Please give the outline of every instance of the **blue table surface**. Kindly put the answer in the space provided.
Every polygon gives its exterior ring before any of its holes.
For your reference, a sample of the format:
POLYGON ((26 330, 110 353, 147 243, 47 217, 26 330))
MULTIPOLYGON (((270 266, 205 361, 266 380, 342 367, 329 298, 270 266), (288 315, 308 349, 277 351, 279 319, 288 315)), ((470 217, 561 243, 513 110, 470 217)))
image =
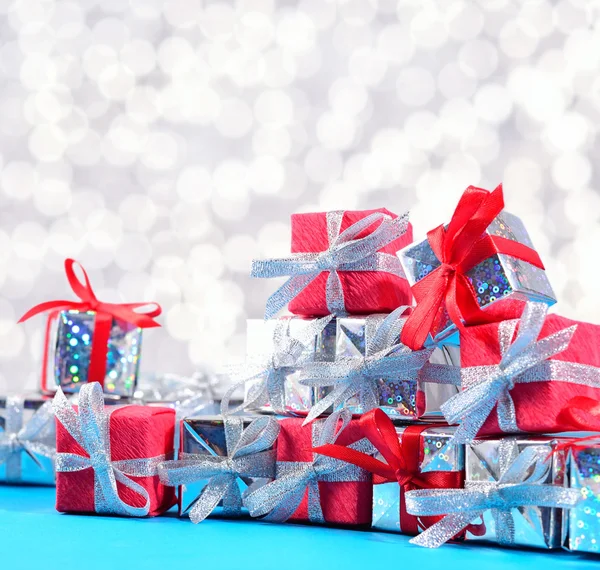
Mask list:
POLYGON ((0 568, 10 570, 85 568, 91 570, 200 568, 221 570, 330 569, 413 568, 417 570, 452 570, 462 568, 488 570, 521 567, 552 569, 557 568, 600 569, 600 557, 559 551, 549 552, 497 548, 473 543, 446 545, 434 551, 410 545, 408 537, 394 534, 347 530, 290 524, 278 525, 245 520, 233 521, 209 519, 197 526, 173 513, 151 519, 139 519, 61 514, 54 511, 54 489, 34 487, 0 487, 0 568))

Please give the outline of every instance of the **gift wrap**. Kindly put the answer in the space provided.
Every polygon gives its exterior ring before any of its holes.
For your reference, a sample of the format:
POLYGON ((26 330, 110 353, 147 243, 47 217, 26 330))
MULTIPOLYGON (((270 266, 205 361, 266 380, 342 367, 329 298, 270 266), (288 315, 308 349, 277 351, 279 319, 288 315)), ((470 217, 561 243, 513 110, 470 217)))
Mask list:
MULTIPOLYGON (((474 490, 484 488, 486 483, 499 481, 506 468, 527 448, 532 446, 546 448, 549 456, 547 476, 538 484, 564 487, 566 480, 567 454, 563 450, 550 455, 557 446, 565 440, 558 438, 527 436, 524 435, 499 439, 485 439, 466 446, 465 455, 465 489, 474 490)), ((542 548, 558 548, 562 545, 563 522, 563 510, 558 508, 531 506, 510 509, 512 523, 505 520, 505 524, 514 524, 514 540, 512 545, 542 548)), ((496 542, 498 537, 495 519, 492 515, 492 511, 489 509, 483 512, 483 527, 477 527, 480 531, 475 535, 467 529, 466 538, 470 539, 496 542)))
POLYGON ((42 395, 30 394, 32 395, 8 396, 0 397, 0 483, 54 485, 55 479, 53 458, 56 444, 55 423, 50 400, 42 395), (3 442, 7 444, 7 448, 3 447, 3 442))
MULTIPOLYGON (((82 385, 88 383, 88 371, 95 331, 96 313, 92 311, 65 310, 49 316, 47 343, 47 367, 42 390, 47 393, 54 393, 59 386, 66 393, 73 393, 78 391, 82 385)), ((103 384, 104 394, 117 397, 132 397, 135 391, 139 368, 142 334, 142 329, 118 318, 112 317, 109 336, 106 340, 106 373, 103 384)))

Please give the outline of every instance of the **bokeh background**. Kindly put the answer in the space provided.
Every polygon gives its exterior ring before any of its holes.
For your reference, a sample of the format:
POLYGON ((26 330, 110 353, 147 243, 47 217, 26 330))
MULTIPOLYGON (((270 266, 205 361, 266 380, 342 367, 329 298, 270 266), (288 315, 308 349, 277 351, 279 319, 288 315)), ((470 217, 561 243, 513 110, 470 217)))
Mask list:
POLYGON ((597 136, 600 119, 600 3, 582 0, 395 1, 391 0, 257 0, 216 2, 193 0, 3 0, 0 11, 0 390, 35 387, 40 366, 43 318, 16 326, 17 317, 38 301, 71 297, 63 272, 62 260, 70 255, 84 263, 100 298, 110 301, 159 301, 164 308, 163 329, 149 331, 144 341, 143 371, 189 374, 198 367, 243 359, 245 318, 259 317, 277 281, 255 282, 248 277, 251 259, 289 252, 289 213, 301 211, 385 207, 398 213, 410 208, 417 237, 449 218, 462 189, 470 184, 491 188, 504 182, 508 209, 523 218, 544 261, 561 303, 557 309, 569 317, 600 321, 599 286, 600 205, 597 136))

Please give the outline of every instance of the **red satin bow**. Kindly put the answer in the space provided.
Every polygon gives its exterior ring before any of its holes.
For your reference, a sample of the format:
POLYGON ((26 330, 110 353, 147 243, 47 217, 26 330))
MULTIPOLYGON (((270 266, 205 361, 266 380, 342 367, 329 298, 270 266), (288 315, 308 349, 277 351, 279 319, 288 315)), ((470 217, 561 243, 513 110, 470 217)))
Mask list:
MULTIPOLYGON (((106 303, 98 300, 94 293, 87 274, 82 265, 72 259, 65 259, 65 272, 69 283, 74 293, 79 297, 80 301, 58 300, 41 303, 33 307, 22 316, 18 322, 23 322, 38 314, 50 311, 53 315, 63 310, 92 311, 96 312, 94 331, 92 338, 90 360, 88 371, 88 382, 98 381, 103 386, 106 373, 106 365, 107 347, 111 331, 113 317, 119 319, 141 328, 149 328, 161 325, 153 319, 161 314, 161 307, 156 303, 128 303, 122 304, 106 303), (76 264, 80 269, 84 278, 83 283, 75 273, 76 264), (149 307, 153 305, 154 309, 141 313, 134 311, 142 307, 149 307)), ((48 343, 46 338, 41 385, 45 388, 48 357, 48 343)), ((49 320, 46 332, 48 336, 51 324, 49 320)))
POLYGON ((405 324, 402 334, 402 342, 414 350, 421 349, 430 333, 434 333, 435 324, 444 306, 453 322, 461 329, 463 324, 474 325, 488 323, 489 319, 479 306, 474 288, 466 273, 484 260, 496 254, 510 255, 544 270, 543 263, 535 250, 513 240, 484 233, 491 223, 504 208, 503 194, 501 185, 491 192, 471 186, 466 189, 459 202, 447 229, 441 225, 428 233, 428 243, 441 265, 413 285, 412 289, 417 305, 405 324))
POLYGON ((336 444, 329 444, 314 448, 314 452, 356 465, 374 474, 374 483, 398 482, 400 489, 400 525, 403 533, 416 535, 419 531, 419 526, 425 528, 437 522, 441 517, 416 517, 406 512, 405 497, 406 491, 417 489, 448 488, 461 488, 463 481, 463 475, 461 471, 448 472, 436 471, 422 473, 419 469, 421 457, 421 434, 428 426, 409 426, 403 431, 401 443, 391 419, 380 409, 375 409, 363 415, 359 421, 363 433, 385 458, 384 462, 364 453, 336 444))

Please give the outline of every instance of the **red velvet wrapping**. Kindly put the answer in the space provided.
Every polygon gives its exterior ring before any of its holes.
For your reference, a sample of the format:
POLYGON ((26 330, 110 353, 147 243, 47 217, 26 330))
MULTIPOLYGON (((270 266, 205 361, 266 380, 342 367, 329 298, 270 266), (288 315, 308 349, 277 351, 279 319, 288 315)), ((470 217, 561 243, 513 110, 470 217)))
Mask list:
MULTIPOLYGON (((402 305, 409 305, 413 302, 410 286, 406 280, 385 272, 339 272, 347 313, 355 314, 388 313, 402 305)), ((306 252, 321 252, 328 248, 326 212, 297 214, 291 215, 292 240, 291 251, 295 253, 306 252)), ((326 289, 327 273, 322 273, 290 302, 288 308, 294 314, 305 316, 323 316, 329 314, 326 302, 326 289)), ((381 212, 396 218, 396 215, 383 208, 373 210, 345 211, 342 219, 341 232, 372 213, 381 212)), ((409 224, 405 234, 378 251, 395 255, 397 251, 410 244, 413 240, 412 226, 409 224)), ((369 235, 378 226, 374 224, 356 237, 360 238, 369 235)))
MULTIPOLYGON (((545 433, 569 431, 570 425, 558 417, 561 411, 570 399, 576 396, 590 397, 600 402, 600 388, 593 388, 573 383, 553 381, 551 382, 517 383, 510 393, 515 404, 518 428, 524 432, 545 433)), ((577 323, 577 329, 568 348, 554 357, 555 360, 585 364, 600 367, 600 326, 576 321, 553 314, 547 317, 539 338, 543 338, 577 323)), ((498 336, 499 322, 467 328, 461 335, 461 363, 462 367, 498 364, 501 358, 498 336)), ((482 435, 503 434, 498 425, 496 409, 495 407, 478 434, 482 435)))
MULTIPOLYGON (((369 480, 361 482, 318 482, 323 514, 325 521, 330 524, 351 525, 370 525, 371 521, 372 499, 372 484, 369 480)), ((291 461, 312 462, 314 455, 312 449, 312 425, 302 427, 303 418, 291 418, 280 421, 281 430, 277 442, 277 461, 291 461)), ((357 420, 352 420, 335 442, 345 446, 353 443, 364 437, 362 430, 357 420)), ((306 492, 301 504, 289 520, 296 521, 308 522, 308 492, 306 492)))
MULTIPOLYGON (((110 416, 111 459, 115 461, 128 459, 149 458, 173 453, 175 411, 169 408, 145 406, 124 406, 114 410, 110 416)), ((94 471, 90 468, 76 472, 61 472, 56 474, 56 509, 60 512, 75 512, 94 513, 94 471)), ((158 516, 176 503, 175 488, 162 485, 157 475, 153 477, 131 477, 149 492, 151 502, 149 516, 158 516)), ((71 453, 86 456, 88 455, 71 436, 59 421, 56 421, 57 453, 71 453)), ((131 506, 141 507, 145 504, 143 498, 128 488, 117 482, 119 496, 131 506)))

